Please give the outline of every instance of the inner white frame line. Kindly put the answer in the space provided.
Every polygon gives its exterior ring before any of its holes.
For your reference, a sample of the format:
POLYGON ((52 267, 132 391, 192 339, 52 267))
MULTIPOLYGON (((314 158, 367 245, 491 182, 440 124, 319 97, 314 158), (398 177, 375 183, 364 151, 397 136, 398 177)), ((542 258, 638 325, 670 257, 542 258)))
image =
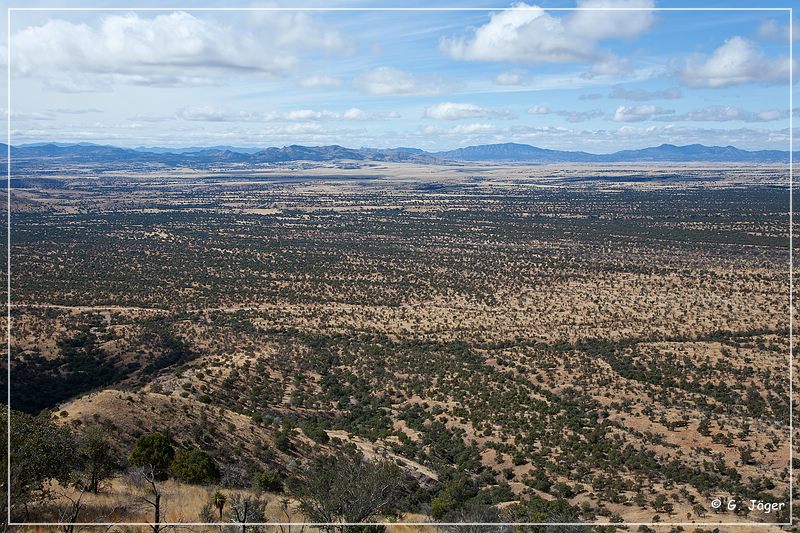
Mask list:
MULTIPOLYGON (((747 11, 770 12, 787 11, 789 16, 789 268, 789 477, 788 485, 789 499, 789 521, 785 523, 766 522, 651 522, 592 523, 576 522, 535 522, 503 523, 459 522, 455 523, 429 522, 336 523, 336 525, 431 526, 453 526, 462 525, 485 526, 617 526, 743 526, 793 526, 793 369, 794 365, 793 346, 793 111, 793 7, 548 7, 527 6, 516 8, 521 10, 566 11, 654 11, 677 12, 747 11)), ((60 522, 11 522, 11 444, 11 220, 11 44, 11 12, 24 12, 57 11, 64 12, 143 11, 148 12, 171 11, 197 12, 296 11, 340 12, 353 11, 409 11, 432 12, 463 11, 484 12, 508 10, 507 7, 275 7, 49 7, 7 7, 7 234, 7 269, 6 273, 7 307, 7 483, 7 525, 12 526, 59 526, 67 524, 60 522)), ((300 522, 292 523, 268 522, 264 523, 246 523, 253 526, 319 526, 327 523, 300 522)), ((151 523, 119 523, 92 522, 88 523, 71 523, 76 526, 151 526, 151 523)), ((172 523, 162 522, 161 526, 229 526, 232 522, 210 523, 184 522, 172 523)))

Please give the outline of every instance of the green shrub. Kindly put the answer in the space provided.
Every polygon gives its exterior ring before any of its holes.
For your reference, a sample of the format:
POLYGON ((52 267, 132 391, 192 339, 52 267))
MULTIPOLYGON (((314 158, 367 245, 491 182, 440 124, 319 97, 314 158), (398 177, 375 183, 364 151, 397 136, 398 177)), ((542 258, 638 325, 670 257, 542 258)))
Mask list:
POLYGON ((431 501, 431 514, 434 518, 439 519, 463 506, 469 500, 475 496, 478 492, 476 488, 470 480, 464 477, 460 477, 447 482, 440 491, 431 501))
POLYGON ((329 442, 329 437, 326 431, 321 427, 315 424, 308 424, 303 426, 303 432, 311 439, 316 442, 321 444, 325 444, 329 442))
POLYGON ((276 492, 283 492, 283 479, 277 472, 269 471, 257 472, 253 477, 253 489, 257 491, 276 492))
POLYGON ((169 469, 175 457, 175 452, 169 438, 160 433, 156 432, 140 437, 137 441, 129 457, 129 463, 135 467, 152 467, 154 475, 157 480, 167 480, 169 469))
POLYGON ((444 492, 431 499, 431 516, 436 519, 441 519, 444 515, 458 507, 458 503, 450 493, 444 492))
POLYGON ((219 480, 219 471, 212 457, 207 453, 201 450, 180 450, 176 454, 170 470, 178 480, 190 484, 199 484, 203 485, 213 483, 219 480))
POLYGON ((288 432, 282 431, 276 435, 276 447, 280 450, 285 452, 290 450, 292 447, 288 432))

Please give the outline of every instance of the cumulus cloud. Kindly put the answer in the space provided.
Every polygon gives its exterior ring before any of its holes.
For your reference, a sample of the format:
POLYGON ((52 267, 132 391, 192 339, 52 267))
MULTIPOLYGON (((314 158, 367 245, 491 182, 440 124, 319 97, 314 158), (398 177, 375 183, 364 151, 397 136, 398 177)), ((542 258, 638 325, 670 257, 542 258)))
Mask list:
POLYGON ((327 87, 333 87, 341 85, 341 80, 335 77, 326 75, 313 75, 302 79, 299 81, 299 85, 306 88, 327 87))
POLYGON ((260 112, 232 110, 224 107, 208 106, 196 106, 179 109, 174 117, 188 121, 221 122, 299 122, 311 123, 322 121, 360 121, 381 120, 400 117, 396 112, 382 113, 368 113, 358 108, 353 107, 342 112, 323 110, 300 109, 283 112, 260 112))
POLYGON ((651 91, 639 89, 626 89, 619 85, 615 85, 608 96, 611 99, 619 99, 635 101, 643 101, 665 99, 680 99, 683 95, 678 87, 651 91))
POLYGON ((609 55, 593 63, 592 67, 586 72, 581 75, 586 78, 593 78, 601 76, 618 76, 630 73, 634 69, 630 59, 617 57, 618 56, 609 55))
POLYGON ((41 25, 27 27, 13 34, 12 65, 17 75, 41 77, 49 88, 68 91, 103 90, 118 82, 152 86, 180 86, 217 83, 232 76, 271 76, 282 75, 297 64, 301 53, 305 51, 343 51, 348 44, 337 32, 319 27, 304 13, 275 13, 264 21, 261 30, 228 27, 211 17, 203 18, 179 11, 146 18, 135 13, 106 16, 94 25, 51 19, 41 25))
POLYGON ((674 110, 666 110, 654 105, 645 104, 630 107, 624 106, 619 106, 615 111, 612 120, 619 122, 637 122, 647 120, 652 118, 656 115, 661 115, 674 113, 674 110))
POLYGON ((740 108, 732 106, 711 106, 691 111, 687 113, 657 117, 654 119, 665 121, 702 121, 721 122, 732 121, 755 122, 766 122, 773 121, 788 117, 788 110, 779 110, 775 109, 756 112, 744 110, 740 108))
POLYGON ((500 118, 513 118, 513 115, 508 111, 504 110, 500 111, 488 109, 471 103, 463 103, 445 102, 425 108, 424 117, 429 118, 443 120, 459 120, 469 118, 487 117, 500 118))
POLYGON ((176 112, 176 118, 192 121, 221 122, 241 122, 262 121, 266 120, 264 114, 242 111, 236 111, 225 108, 212 106, 194 106, 180 109, 176 112))
POLYGON ((345 120, 354 120, 356 121, 369 120, 372 118, 367 113, 362 110, 358 108, 350 108, 341 114, 341 118, 345 120))
POLYGON ((727 40, 709 56, 695 55, 687 58, 683 66, 678 72, 678 78, 688 87, 713 88, 724 87, 753 82, 770 83, 788 82, 789 68, 789 60, 786 56, 773 59, 766 56, 751 42, 739 36, 735 36, 727 40))
POLYGON ((310 121, 325 120, 335 118, 338 114, 328 111, 317 111, 309 109, 299 109, 290 111, 281 116, 270 117, 270 119, 281 118, 291 121, 310 121))
POLYGON ((353 80, 353 87, 363 93, 373 95, 425 95, 436 94, 444 90, 444 83, 441 79, 433 77, 423 78, 402 70, 391 67, 381 66, 362 73, 353 80))
POLYGON ((138 113, 128 118, 129 121, 133 121, 135 123, 143 122, 152 123, 167 122, 178 118, 177 114, 173 115, 158 115, 144 114, 138 113))
MULTIPOLYGON (((478 28, 469 37, 441 38, 440 48, 454 59, 485 61, 508 61, 528 63, 598 62, 607 64, 605 68, 610 70, 616 59, 607 52, 599 52, 596 46, 599 41, 614 38, 629 38, 639 34, 648 28, 654 19, 651 11, 576 11, 564 17, 553 16, 541 8, 520 2, 508 9, 490 14, 489 22, 478 28)), ((653 0, 584 0, 577 5, 587 8, 612 7, 653 7, 653 0)), ((622 67, 618 59, 615 69, 622 67)))
POLYGON ((440 42, 441 49, 455 59, 489 61, 552 62, 587 61, 592 55, 590 42, 582 38, 576 42, 571 42, 562 19, 550 15, 540 7, 519 3, 509 9, 491 14, 489 22, 477 29, 471 38, 443 38, 440 42))
POLYGON ((485 123, 474 123, 470 124, 464 124, 455 126, 448 131, 457 134, 466 134, 470 135, 480 133, 485 134, 495 132, 498 128, 493 125, 485 123))
POLYGON ((653 1, 643 0, 585 0, 577 2, 577 7, 585 9, 573 12, 567 22, 572 33, 584 35, 599 40, 613 38, 631 38, 640 34, 649 28, 654 20, 653 10, 609 10, 597 9, 606 7, 621 8, 648 8, 656 6, 653 1))
POLYGON ((527 75, 525 72, 517 70, 510 71, 506 71, 499 74, 495 77, 495 82, 497 85, 514 86, 525 85, 527 81, 527 75))
POLYGON ((793 42, 800 41, 800 24, 793 20, 791 35, 789 29, 789 25, 780 23, 773 19, 762 22, 757 29, 757 33, 758 37, 765 40, 778 41, 788 43, 790 36, 793 42))
POLYGON ((95 108, 57 108, 48 110, 53 113, 75 115, 80 115, 96 113, 102 113, 102 110, 95 108))
POLYGON ((547 106, 543 105, 535 105, 527 109, 528 114, 540 115, 552 113, 551 109, 547 106))
POLYGON ((12 111, 10 115, 11 121, 46 121, 53 120, 57 117, 52 113, 30 112, 16 111, 12 111))
POLYGON ((599 109, 593 109, 585 111, 579 111, 561 110, 557 112, 558 115, 565 117, 566 121, 572 123, 579 123, 602 117, 605 114, 599 109))
POLYGON ((667 122, 694 121, 701 122, 726 122, 731 121, 754 122, 769 122, 789 117, 788 111, 773 109, 756 112, 744 110, 734 106, 710 106, 680 114, 676 114, 673 110, 664 109, 653 105, 646 104, 631 107, 619 106, 612 117, 615 122, 638 122, 648 120, 667 122))
POLYGON ((354 49, 354 44, 337 30, 333 29, 330 24, 325 24, 315 19, 313 14, 301 11, 248 11, 240 14, 233 25, 238 30, 243 27, 248 27, 250 34, 266 40, 265 44, 274 45, 276 53, 309 50, 318 51, 351 53, 354 49))

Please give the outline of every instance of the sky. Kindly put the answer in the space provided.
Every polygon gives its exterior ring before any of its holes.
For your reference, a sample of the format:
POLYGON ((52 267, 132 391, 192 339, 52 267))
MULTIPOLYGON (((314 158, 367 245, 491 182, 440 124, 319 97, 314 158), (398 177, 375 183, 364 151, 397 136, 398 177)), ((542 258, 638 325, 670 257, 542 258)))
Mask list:
MULTIPOLYGON (((196 8, 232 6, 231 2, 173 2, 182 10, 145 11, 136 9, 160 4, 133 1, 101 4, 119 11, 11 10, 10 35, 3 35, 0 56, 11 78, 11 144, 52 141, 171 147, 228 145, 246 147, 337 144, 349 147, 415 147, 434 151, 488 143, 519 142, 547 148, 602 153, 661 144, 733 145, 745 149, 788 149, 790 109, 790 24, 788 11, 721 11, 593 10, 585 8, 677 8, 702 4, 675 0, 592 0, 506 3, 469 0, 424 2, 417 6, 482 9, 434 11, 303 11, 293 10, 201 11, 196 8)), ((329 8, 412 7, 410 2, 342 0, 315 3, 329 8)), ((791 1, 705 2, 706 7, 788 7, 791 1)), ((95 7, 91 3, 26 2, 25 7, 95 7)), ((296 7, 315 4, 286 2, 278 4, 240 4, 247 8, 296 7)), ((793 39, 800 39, 800 28, 795 24, 793 39)))

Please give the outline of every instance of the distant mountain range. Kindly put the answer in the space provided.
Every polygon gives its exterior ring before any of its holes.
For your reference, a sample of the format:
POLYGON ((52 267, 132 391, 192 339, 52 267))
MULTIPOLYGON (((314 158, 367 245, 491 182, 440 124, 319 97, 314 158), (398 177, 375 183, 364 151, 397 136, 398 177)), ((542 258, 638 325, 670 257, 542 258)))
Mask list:
MULTIPOLYGON (((445 151, 429 152, 416 148, 375 149, 371 148, 348 148, 336 145, 322 146, 306 146, 294 145, 261 149, 226 146, 175 148, 154 147, 124 148, 86 143, 73 144, 55 143, 37 143, 12 147, 12 162, 40 164, 44 162, 63 163, 143 163, 176 166, 205 166, 220 163, 276 163, 298 161, 368 161, 409 162, 426 164, 456 162, 499 162, 536 164, 551 163, 670 162, 723 162, 788 163, 790 152, 774 150, 747 151, 730 146, 722 147, 697 144, 679 146, 668 144, 636 150, 625 150, 607 154, 595 154, 579 151, 565 151, 545 149, 525 144, 509 143, 473 146, 445 151)), ((0 158, 6 154, 6 145, 0 145, 0 158)))
POLYGON ((134 150, 142 152, 163 153, 173 153, 177 154, 201 152, 207 150, 213 150, 228 151, 247 154, 251 154, 263 150, 263 148, 255 147, 239 147, 227 145, 218 145, 214 146, 197 146, 176 148, 170 147, 151 146, 153 147, 142 146, 134 148, 134 150))
POLYGON ((747 151, 730 146, 722 147, 697 144, 679 146, 668 144, 636 150, 625 150, 607 154, 596 154, 580 151, 565 151, 545 149, 525 144, 506 143, 498 144, 474 146, 429 154, 446 160, 459 161, 491 161, 541 163, 570 162, 723 162, 789 162, 789 152, 776 150, 747 151))

